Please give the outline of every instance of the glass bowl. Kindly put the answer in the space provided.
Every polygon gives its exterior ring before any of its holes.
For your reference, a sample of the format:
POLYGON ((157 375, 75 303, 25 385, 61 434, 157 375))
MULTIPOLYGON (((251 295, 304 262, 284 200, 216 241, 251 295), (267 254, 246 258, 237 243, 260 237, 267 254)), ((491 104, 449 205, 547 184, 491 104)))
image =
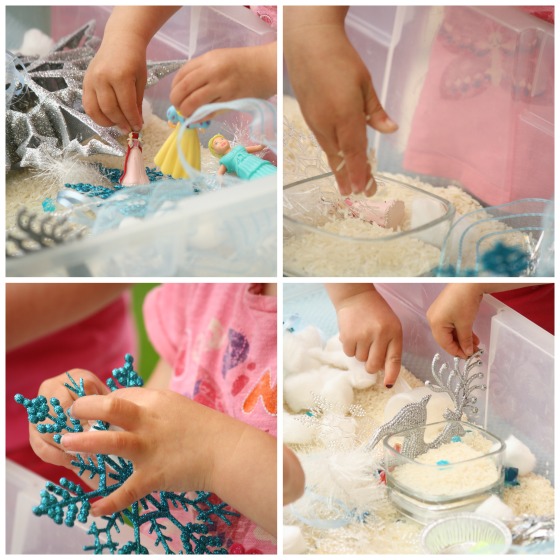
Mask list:
POLYGON ((448 443, 437 444, 443 430, 451 426, 451 422, 439 422, 389 435, 383 440, 387 488, 392 502, 404 514, 424 524, 452 513, 474 510, 492 494, 502 495, 504 480, 504 471, 502 467, 505 444, 498 438, 485 430, 466 422, 454 422, 453 424, 461 434, 448 443), (436 447, 412 458, 401 453, 413 440, 430 443, 436 447), (429 429, 430 441, 425 439, 429 429))
POLYGON ((455 212, 453 205, 444 199, 426 192, 421 189, 381 175, 376 175, 378 189, 375 195, 369 199, 360 194, 344 197, 339 194, 332 172, 293 183, 284 187, 283 203, 284 209, 284 273, 288 276, 352 276, 356 277, 383 276, 432 276, 439 263, 442 245, 451 225, 455 212), (392 222, 397 224, 394 228, 386 227, 387 221, 372 219, 371 208, 381 209, 400 204, 402 218, 392 222))

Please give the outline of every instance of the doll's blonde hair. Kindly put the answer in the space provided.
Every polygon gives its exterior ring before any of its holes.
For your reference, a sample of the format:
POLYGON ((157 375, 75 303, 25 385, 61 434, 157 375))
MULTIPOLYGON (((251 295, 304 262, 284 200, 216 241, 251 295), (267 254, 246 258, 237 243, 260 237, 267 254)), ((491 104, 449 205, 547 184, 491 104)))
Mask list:
POLYGON ((210 139, 208 143, 208 147, 210 151, 213 156, 218 158, 221 157, 220 154, 217 154, 214 149, 213 144, 214 140, 219 137, 224 138, 223 134, 219 133, 217 134, 216 134, 210 139))

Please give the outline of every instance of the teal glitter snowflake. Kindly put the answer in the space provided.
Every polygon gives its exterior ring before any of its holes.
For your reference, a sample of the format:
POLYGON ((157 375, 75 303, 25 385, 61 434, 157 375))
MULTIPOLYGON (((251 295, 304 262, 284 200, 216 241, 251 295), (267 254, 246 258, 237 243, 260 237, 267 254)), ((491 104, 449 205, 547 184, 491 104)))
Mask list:
MULTIPOLYGON (((166 526, 161 521, 170 523, 179 530, 181 545, 180 554, 227 554, 220 537, 211 533, 218 518, 230 526, 230 517, 239 515, 227 508, 227 504, 213 502, 209 492, 196 492, 194 497, 185 493, 157 492, 146 496, 126 509, 102 518, 106 524, 101 528, 95 521, 91 523, 88 533, 93 536, 94 541, 91 546, 84 546, 84 550, 100 554, 104 552, 124 554, 149 554, 148 550, 141 542, 141 528, 146 527, 149 534, 155 534, 154 547, 161 547, 165 554, 177 553, 171 547, 173 538, 166 534, 166 526), (134 540, 121 544, 115 540, 125 522, 133 526, 134 540), (196 523, 181 523, 172 508, 196 513, 196 523)), ((97 477, 97 489, 88 490, 62 477, 58 484, 47 482, 45 489, 41 491, 41 503, 32 509, 34 514, 40 516, 46 515, 56 523, 72 527, 76 520, 87 524, 91 499, 107 496, 124 484, 133 472, 133 464, 125 459, 101 454, 85 458, 78 454, 71 464, 79 469, 79 475, 88 474, 91 481, 97 477)), ((65 412, 58 399, 41 396, 29 400, 19 393, 14 399, 27 409, 29 422, 36 425, 41 434, 52 434, 55 442, 60 443, 62 432, 82 432, 83 428, 78 420, 72 417, 69 410, 65 412)), ((122 387, 140 387, 144 383, 133 368, 133 357, 127 353, 124 366, 113 371, 106 383, 112 392, 122 387)), ((86 395, 82 378, 77 383, 68 372, 69 383, 64 385, 80 398, 86 395)), ((97 421, 92 429, 107 430, 111 427, 108 423, 97 421)))

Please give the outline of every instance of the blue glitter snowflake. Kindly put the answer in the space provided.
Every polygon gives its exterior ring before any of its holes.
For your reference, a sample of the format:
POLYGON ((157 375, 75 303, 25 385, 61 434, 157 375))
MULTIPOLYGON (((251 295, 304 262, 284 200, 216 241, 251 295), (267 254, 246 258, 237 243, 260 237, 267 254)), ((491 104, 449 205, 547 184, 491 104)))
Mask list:
MULTIPOLYGON (((101 174, 107 178, 112 183, 112 188, 99 185, 93 185, 89 183, 74 183, 76 184, 67 183, 63 186, 72 189, 89 197, 97 197, 104 200, 107 199, 125 187, 119 183, 122 174, 122 170, 115 168, 107 168, 98 163, 98 168, 101 174)), ((172 179, 172 177, 164 174, 155 168, 146 167, 145 170, 150 182, 153 182, 165 179, 172 179)))
MULTIPOLYGON (((149 534, 155 534, 154 547, 160 546, 166 554, 175 554, 170 545, 174 539, 166 534, 166 525, 162 524, 162 520, 169 522, 179 530, 181 545, 180 554, 227 554, 220 537, 211 533, 218 518, 230 526, 229 516, 239 516, 236 512, 227 510, 227 503, 213 503, 209 492, 196 492, 194 497, 185 493, 160 492, 151 494, 132 504, 129 508, 101 518, 106 522, 104 527, 99 527, 95 521, 91 523, 88 533, 94 538, 93 546, 84 546, 84 550, 100 554, 105 551, 122 554, 149 554, 148 550, 141 542, 141 528, 146 526, 149 534), (121 545, 115 540, 115 535, 125 523, 133 526, 134 540, 121 545), (197 523, 180 523, 171 508, 195 512, 197 523)), ((88 521, 91 500, 100 497, 105 497, 121 486, 133 474, 133 463, 123 458, 99 454, 94 458, 85 458, 78 454, 71 464, 79 469, 79 475, 88 474, 90 481, 97 477, 97 488, 89 491, 63 477, 58 484, 47 482, 45 489, 41 491, 41 503, 32 510, 38 516, 46 515, 56 523, 72 527, 76 520, 83 523, 88 521)), ((52 433, 55 442, 60 443, 62 432, 82 432, 83 428, 78 420, 72 417, 69 410, 65 411, 57 398, 47 400, 43 395, 29 400, 19 393, 14 399, 27 409, 29 422, 36 425, 39 432, 43 434, 52 433)), ((140 387, 144 383, 133 368, 133 357, 127 353, 124 366, 113 371, 106 383, 110 390, 114 391, 121 387, 140 387)), ((82 378, 77 382, 67 373, 70 382, 64 385, 80 398, 86 395, 82 378)), ((109 430, 109 424, 98 420, 92 429, 109 430)))

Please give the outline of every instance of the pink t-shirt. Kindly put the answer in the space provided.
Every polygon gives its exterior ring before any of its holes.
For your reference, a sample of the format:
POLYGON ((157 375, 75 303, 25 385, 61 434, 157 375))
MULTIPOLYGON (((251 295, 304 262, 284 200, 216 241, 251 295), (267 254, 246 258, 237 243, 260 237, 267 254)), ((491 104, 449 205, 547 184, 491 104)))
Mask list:
MULTIPOLYGON (((262 284, 167 284, 154 289, 147 297, 144 306, 144 316, 148 334, 160 357, 173 367, 173 376, 169 388, 189 398, 276 436, 277 430, 277 298, 262 295, 262 284)), ((276 553, 276 540, 245 517, 232 518, 232 527, 219 523, 216 532, 225 534, 223 546, 233 553, 276 553)))

